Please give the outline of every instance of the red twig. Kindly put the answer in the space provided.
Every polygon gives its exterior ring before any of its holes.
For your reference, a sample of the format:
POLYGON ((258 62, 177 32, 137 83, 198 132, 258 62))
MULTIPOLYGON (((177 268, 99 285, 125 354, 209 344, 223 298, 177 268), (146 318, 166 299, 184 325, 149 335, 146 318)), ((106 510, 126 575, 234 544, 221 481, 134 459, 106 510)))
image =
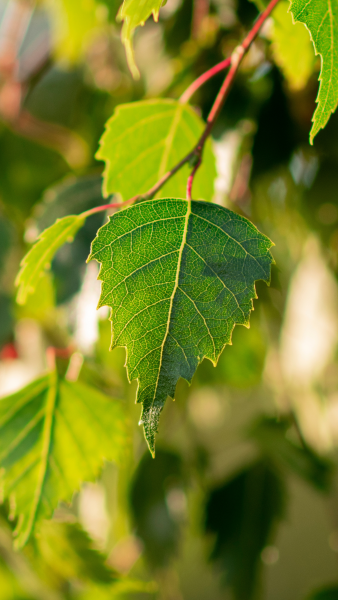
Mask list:
POLYGON ((272 0, 264 11, 258 17, 253 27, 244 40, 234 51, 231 57, 223 61, 202 75, 194 82, 189 87, 180 98, 180 102, 187 102, 196 90, 213 76, 230 65, 229 71, 216 98, 211 110, 208 116, 206 126, 196 146, 174 167, 170 170, 151 188, 146 193, 136 196, 122 203, 117 203, 100 206, 83 213, 83 216, 89 216, 98 212, 109 209, 120 208, 138 201, 146 200, 154 196, 173 175, 178 171, 187 163, 194 159, 195 165, 188 179, 187 186, 187 198, 191 199, 192 187, 195 175, 202 161, 202 157, 204 145, 221 111, 243 58, 246 53, 257 36, 262 26, 277 4, 279 0, 272 0))
MULTIPOLYGON (((222 109, 240 65, 245 55, 258 34, 262 26, 277 4, 279 0, 272 0, 267 7, 258 17, 253 27, 244 40, 234 51, 231 56, 231 66, 212 107, 207 119, 207 124, 204 131, 193 152, 199 159, 201 159, 205 142, 209 135, 222 109)), ((198 167, 194 167, 194 168, 190 177, 192 176, 191 186, 198 167)), ((201 164, 201 160, 199 160, 198 166, 201 164)))
POLYGON ((229 67, 231 63, 231 58, 227 58, 210 69, 204 73, 193 82, 185 91, 182 95, 179 100, 180 103, 187 103, 197 90, 205 83, 211 78, 223 70, 229 67))

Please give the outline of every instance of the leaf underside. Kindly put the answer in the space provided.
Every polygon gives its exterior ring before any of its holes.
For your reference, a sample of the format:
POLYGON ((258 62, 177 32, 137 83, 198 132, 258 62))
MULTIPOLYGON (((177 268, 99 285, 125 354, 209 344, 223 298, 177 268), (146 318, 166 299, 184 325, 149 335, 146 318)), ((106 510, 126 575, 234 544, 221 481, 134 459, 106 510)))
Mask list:
MULTIPOLYGON (((100 141, 100 149, 95 157, 105 161, 103 191, 105 196, 119 192, 124 200, 146 192, 169 170, 175 166, 183 157, 189 153, 197 142, 205 126, 203 122, 190 107, 173 100, 164 99, 138 102, 119 106, 106 125, 106 130, 100 141)), ((216 171, 215 159, 210 140, 207 140, 203 155, 203 162, 194 179, 194 196, 206 200, 211 200, 213 196, 216 171)), ((160 191, 161 197, 185 196, 187 179, 190 173, 189 167, 186 165, 167 182, 160 191)))
POLYGON ((50 518, 59 501, 71 501, 73 494, 78 491, 83 481, 92 481, 97 479, 104 460, 120 460, 125 444, 124 414, 119 404, 92 388, 81 383, 58 381, 55 373, 50 373, 13 395, 0 400, 0 480, 2 496, 9 498, 13 516, 19 517, 15 532, 17 547, 22 547, 28 539, 35 525, 45 519, 50 518))
POLYGON ((155 440, 160 415, 167 397, 174 397, 176 384, 180 376, 190 382, 199 363, 206 357, 216 364, 224 346, 231 342, 231 335, 235 324, 247 325, 256 295, 254 281, 261 279, 269 282, 272 257, 269 250, 273 243, 245 218, 217 205, 180 199, 160 199, 137 204, 112 216, 107 224, 100 229, 93 243, 89 259, 94 259, 101 263, 99 278, 103 283, 99 305, 111 307, 112 335, 112 347, 122 346, 127 348, 127 372, 130 380, 138 379, 137 402, 144 404, 141 419, 150 450, 154 454, 155 440))
POLYGON ((159 11, 163 3, 163 0, 124 0, 123 4, 118 14, 118 20, 122 20, 124 21, 121 34, 122 40, 126 50, 127 59, 129 67, 134 78, 139 78, 139 71, 136 65, 133 47, 133 37, 135 29, 139 26, 144 24, 147 19, 152 15, 153 15, 155 21, 158 21, 159 11))
POLYGON ((316 100, 318 104, 313 117, 313 125, 310 134, 310 142, 313 143, 313 139, 320 130, 325 127, 331 115, 336 109, 338 102, 338 3, 334 0, 291 0, 291 5, 290 9, 295 21, 298 21, 305 24, 309 31, 313 42, 316 54, 320 54, 321 58, 321 67, 319 92, 316 100))

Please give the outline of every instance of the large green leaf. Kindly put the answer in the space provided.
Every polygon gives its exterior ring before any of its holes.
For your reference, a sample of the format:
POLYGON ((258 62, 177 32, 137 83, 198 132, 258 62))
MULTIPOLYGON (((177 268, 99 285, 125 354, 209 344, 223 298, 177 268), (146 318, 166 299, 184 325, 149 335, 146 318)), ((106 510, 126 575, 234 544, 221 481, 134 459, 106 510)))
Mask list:
MULTIPOLYGON (((164 99, 138 102, 119 106, 106 125, 106 130, 101 140, 97 158, 105 161, 104 182, 104 195, 120 192, 124 200, 146 192, 169 170, 177 164, 196 144, 204 128, 204 123, 190 107, 173 100, 164 99)), ((193 192, 195 197, 212 200, 216 170, 215 161, 210 140, 207 140, 204 152, 203 163, 196 175, 193 192)), ((187 179, 190 171, 187 164, 160 190, 161 197, 180 196, 185 198, 187 179)))
POLYGON ((125 444, 125 432, 123 412, 118 402, 107 397, 87 385, 57 380, 57 375, 53 372, 46 375, 12 396, 0 400, 0 451, 1 485, 4 496, 9 498, 14 513, 18 518, 16 529, 16 546, 21 547, 26 543, 35 525, 43 519, 50 518, 59 501, 71 501, 73 494, 80 488, 82 481, 94 481, 98 476, 104 460, 119 460, 122 456, 125 444))
POLYGON ((119 12, 117 18, 124 21, 122 29, 122 41, 125 46, 129 67, 135 79, 139 77, 139 72, 135 62, 133 47, 132 42, 135 29, 139 26, 144 24, 147 19, 153 14, 154 20, 158 22, 159 10, 166 0, 124 0, 119 12))
POLYGON ((23 304, 27 301, 27 296, 34 291, 46 268, 50 268, 51 261, 57 251, 64 243, 72 241, 76 233, 83 225, 85 221, 85 217, 81 215, 71 215, 58 220, 50 227, 42 232, 37 241, 30 251, 26 254, 21 263, 21 268, 16 279, 16 286, 18 286, 17 301, 19 304, 23 304))
POLYGON ((294 20, 305 24, 309 31, 313 42, 316 54, 320 54, 322 67, 321 68, 319 92, 317 98, 318 105, 313 117, 313 125, 310 134, 310 142, 312 143, 315 136, 327 123, 331 113, 335 111, 338 103, 338 3, 334 0, 291 0, 291 10, 294 20))
POLYGON ((153 453, 160 413, 168 396, 174 397, 176 383, 180 377, 190 381, 199 363, 206 357, 216 364, 224 346, 230 343, 232 331, 236 323, 248 326, 252 302, 256 295, 254 281, 260 279, 269 281, 272 258, 270 250, 272 242, 258 231, 256 227, 246 219, 220 206, 203 202, 191 202, 181 199, 162 199, 140 203, 116 214, 99 231, 93 243, 90 258, 101 263, 99 278, 103 283, 99 305, 112 307, 112 347, 123 346, 127 349, 127 368, 129 379, 139 379, 137 402, 143 403, 142 421, 149 446, 153 453))
POLYGON ((276 524, 284 514, 285 496, 284 484, 278 472, 274 470, 268 462, 262 461, 253 465, 210 493, 205 510, 205 528, 207 532, 215 534, 212 558, 222 567, 224 583, 232 588, 234 600, 250 600, 256 597, 256 592, 261 564, 260 557, 262 551, 272 540, 276 524))

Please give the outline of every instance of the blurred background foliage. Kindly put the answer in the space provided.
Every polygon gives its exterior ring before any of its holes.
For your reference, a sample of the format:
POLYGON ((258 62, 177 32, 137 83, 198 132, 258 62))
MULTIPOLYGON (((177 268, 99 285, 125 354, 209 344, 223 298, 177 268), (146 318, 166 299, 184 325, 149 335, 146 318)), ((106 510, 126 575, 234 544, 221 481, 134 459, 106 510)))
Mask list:
MULTIPOLYGON (((261 0, 169 0, 161 10, 158 25, 151 19, 135 32, 135 56, 142 77, 135 82, 128 69, 116 17, 121 0, 0 0, 0 396, 18 390, 46 370, 46 346, 72 347, 84 358, 79 378, 122 400, 133 442, 121 468, 107 464, 98 483, 84 486, 70 506, 62 505, 20 554, 12 549, 11 506, 2 505, 0 517, 0 600, 31 600, 149 598, 168 600, 254 600, 336 600, 338 596, 338 197, 338 114, 310 147, 308 137, 317 92, 319 64, 304 26, 292 24, 287 2, 282 0, 249 52, 213 134, 218 168, 214 200, 248 217, 275 242, 271 287, 259 282, 250 330, 238 326, 216 369, 206 360, 199 368, 190 387, 180 380, 175 404, 167 402, 161 422, 155 462, 151 458, 138 426, 139 408, 134 405, 135 385, 127 382, 122 348, 109 352, 110 327, 105 309, 95 310, 99 294, 96 264, 85 265, 90 245, 103 216, 91 217, 72 243, 61 248, 35 294, 24 307, 16 307, 14 281, 23 254, 41 230, 63 216, 80 212, 101 203, 101 164, 93 159, 105 124, 118 104, 156 96, 177 98, 196 77, 231 53, 264 4, 261 0)), ((197 92, 192 101, 205 118, 222 80, 221 73, 197 92)), ((58 358, 59 372, 67 370, 67 359, 58 358)))

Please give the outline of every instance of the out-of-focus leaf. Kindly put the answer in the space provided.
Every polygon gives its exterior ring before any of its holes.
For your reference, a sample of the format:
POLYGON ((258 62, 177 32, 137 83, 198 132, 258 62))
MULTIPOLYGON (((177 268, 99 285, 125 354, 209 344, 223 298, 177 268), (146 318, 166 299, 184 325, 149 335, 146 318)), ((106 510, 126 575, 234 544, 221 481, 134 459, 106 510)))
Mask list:
POLYGON ((52 11, 52 21, 55 31, 55 51, 57 58, 66 59, 70 62, 75 62, 82 58, 84 52, 88 44, 102 27, 106 21, 106 11, 100 9, 100 4, 95 0, 55 0, 51 3, 47 1, 47 5, 49 4, 52 11))
POLYGON ((288 12, 289 6, 289 2, 284 0, 276 6, 273 12, 273 25, 271 34, 272 48, 273 55, 275 62, 281 69, 290 87, 295 90, 300 90, 306 85, 314 69, 315 57, 309 34, 305 27, 299 23, 294 23, 290 12, 288 12))
POLYGON ((155 582, 148 582, 140 580, 125 578, 127 579, 121 579, 110 586, 89 586, 87 590, 76 596, 80 600, 106 600, 128 600, 134 598, 142 598, 142 600, 148 600, 148 598, 153 598, 158 591, 158 587, 155 582))
POLYGON ((93 542, 78 524, 72 523, 61 523, 53 521, 43 521, 39 527, 36 534, 38 548, 43 559, 52 571, 56 573, 61 579, 68 580, 76 579, 106 584, 110 583, 116 578, 116 574, 107 566, 104 555, 94 548, 93 542))
POLYGON ((59 501, 71 501, 74 492, 78 491, 83 481, 92 481, 97 478, 104 460, 120 460, 124 450, 126 436, 123 411, 118 401, 110 399, 87 385, 58 380, 56 374, 52 372, 39 379, 17 393, 0 401, 0 453, 1 481, 4 497, 10 497, 14 515, 19 516, 15 531, 17 547, 21 547, 26 543, 36 524, 45 519, 50 518, 59 501))
POLYGON ((166 0, 124 0, 118 14, 118 20, 124 21, 121 34, 122 40, 126 50, 127 58, 129 67, 134 77, 139 79, 139 72, 135 62, 133 47, 132 42, 135 29, 141 25, 143 26, 145 22, 152 14, 155 21, 158 21, 159 14, 159 10, 166 0))
POLYGON ((205 523, 206 531, 215 535, 215 541, 211 558, 220 565, 224 573, 224 583, 232 589, 233 595, 236 600, 250 600, 254 596, 259 579, 260 561, 260 555, 265 546, 270 543, 277 523, 283 515, 285 494, 283 482, 277 472, 266 462, 262 461, 240 473, 222 486, 212 491, 206 504, 205 523))
POLYGON ((225 345, 230 343, 233 329, 236 324, 248 325, 254 297, 256 299, 255 282, 258 278, 269 282, 272 257, 270 250, 273 243, 245 218, 214 204, 176 199, 163 199, 140 203, 117 213, 99 231, 93 243, 89 260, 94 259, 101 263, 99 278, 103 283, 99 305, 111 307, 112 335, 112 347, 124 345, 127 349, 127 371, 130 380, 138 379, 137 402, 143 404, 141 419, 149 449, 154 455, 156 435, 161 411, 168 396, 174 398, 176 385, 180 377, 190 382, 199 363, 206 357, 215 365, 225 345))
POLYGON ((335 585, 331 587, 327 587, 321 590, 319 590, 315 592, 308 597, 307 596, 307 600, 338 600, 338 586, 336 585, 335 585))
POLYGON ((183 478, 181 458, 176 454, 163 450, 158 450, 155 462, 148 453, 144 455, 134 475, 131 488, 131 508, 136 527, 136 533, 142 539, 148 559, 153 566, 164 566, 176 551, 179 534, 179 525, 171 513, 167 501, 167 496, 170 489, 181 490, 183 478))
MULTIPOLYGON (((204 124, 191 107, 170 99, 158 99, 117 106, 114 114, 108 121, 96 157, 105 162, 103 191, 105 196, 119 192, 124 200, 146 192, 169 170, 173 167, 192 150, 204 129, 204 124)), ((216 174, 215 159, 209 139, 204 150, 203 162, 196 175, 193 191, 195 198, 200 198, 208 201, 212 199, 216 174)), ((161 197, 185 197, 187 179, 191 169, 186 164, 176 175, 165 184, 157 195, 161 197)))
POLYGON ((13 329, 14 322, 12 308, 12 302, 11 298, 7 295, 0 293, 0 346, 7 341, 11 334, 13 329))
POLYGON ((290 427, 290 423, 267 418, 262 420, 255 425, 250 432, 251 436, 259 445, 265 454, 276 462, 279 462, 281 466, 285 466, 293 471, 302 478, 310 483, 320 490, 325 491, 329 491, 332 482, 333 470, 333 466, 331 462, 324 458, 317 455, 310 447, 306 446, 297 445, 288 434, 290 427))
POLYGON ((291 4, 290 9, 295 21, 297 21, 305 24, 310 33, 316 54, 320 54, 321 58, 320 88, 317 98, 317 107, 313 117, 313 125, 310 134, 310 143, 312 144, 315 136, 327 123, 331 115, 336 109, 338 102, 338 63, 337 59, 338 49, 338 4, 329 0, 291 0, 291 4))
POLYGON ((34 291, 39 281, 45 270, 51 266, 51 261, 59 248, 66 242, 72 242, 75 235, 85 222, 85 217, 81 215, 73 215, 57 220, 54 225, 43 231, 35 244, 22 260, 21 267, 16 279, 16 286, 18 286, 17 301, 19 304, 23 304, 27 301, 27 296, 34 291))
POLYGON ((0 276, 5 264, 5 260, 12 243, 13 239, 12 232, 12 228, 9 221, 0 215, 0 276))

